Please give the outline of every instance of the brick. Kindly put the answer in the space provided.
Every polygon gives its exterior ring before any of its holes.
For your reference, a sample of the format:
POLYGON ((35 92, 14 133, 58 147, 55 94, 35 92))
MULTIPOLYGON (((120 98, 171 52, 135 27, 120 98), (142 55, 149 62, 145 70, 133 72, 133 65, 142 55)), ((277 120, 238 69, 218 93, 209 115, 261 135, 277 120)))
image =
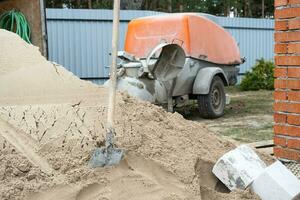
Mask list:
POLYGON ((286 138, 282 137, 275 136, 274 139, 274 144, 277 145, 284 147, 288 146, 287 145, 287 143, 286 138))
POLYGON ((300 4, 300 0, 289 0, 288 3, 289 5, 293 5, 300 4))
POLYGON ((285 91, 274 91, 273 96, 275 100, 287 100, 287 92, 285 91))
POLYGON ((299 113, 300 115, 300 103, 296 103, 282 102, 275 102, 274 105, 274 111, 288 112, 293 113, 299 113))
POLYGON ((299 66, 300 64, 300 56, 275 56, 275 64, 278 66, 299 66))
POLYGON ((287 115, 285 114, 275 113, 274 115, 274 119, 275 123, 286 123, 287 121, 287 115))
MULTIPOLYGON (((278 42, 285 42, 300 41, 300 32, 276 32, 274 35, 275 41, 278 42)), ((299 11, 300 13, 300 10, 299 11)))
POLYGON ((300 116, 296 115, 287 115, 287 120, 288 124, 295 125, 300 125, 300 116))
POLYGON ((287 75, 287 68, 281 68, 277 67, 276 69, 275 67, 274 73, 274 77, 286 77, 287 75))
POLYGON ((274 133, 278 135, 284 135, 294 137, 300 137, 300 126, 295 126, 285 125, 281 125, 277 124, 275 125, 274 126, 274 133))
POLYGON ((279 88, 283 89, 287 88, 287 80, 283 79, 275 79, 274 82, 274 87, 279 89, 279 88))
POLYGON ((288 4, 288 0, 275 0, 274 3, 275 8, 276 7, 280 6, 284 6, 288 4))
POLYGON ((287 112, 296 113, 300 114, 300 103, 287 103, 286 106, 286 110, 287 112))
POLYGON ((287 71, 287 76, 293 78, 300 78, 300 68, 288 68, 287 71))
POLYGON ((278 54, 283 54, 288 53, 288 45, 286 44, 275 44, 274 48, 274 52, 278 54))
POLYGON ((292 44, 288 44, 287 47, 287 53, 300 53, 300 43, 290 43, 292 44))
POLYGON ((276 9, 275 12, 275 18, 278 19, 284 19, 291 18, 295 17, 300 16, 300 8, 296 7, 293 8, 280 9, 276 9))
POLYGON ((300 151, 293 150, 285 148, 278 147, 274 147, 274 155, 279 158, 282 158, 291 160, 300 161, 300 151))
POLYGON ((275 102, 273 108, 274 106, 274 111, 284 111, 282 112, 287 111, 287 109, 288 103, 286 102, 275 102))
MULTIPOLYGON (((287 25, 288 29, 292 30, 299 29, 300 27, 300 20, 298 19, 293 19, 288 21, 286 27, 287 25)), ((281 27, 279 23, 278 27, 279 26, 278 28, 284 28, 284 24, 282 22, 281 27)), ((280 30, 287 30, 285 29, 277 29, 280 30)), ((276 29, 276 25, 275 23, 275 27, 276 29)))
POLYGON ((298 126, 286 126, 286 135, 288 135, 294 137, 300 137, 300 127, 298 126))
POLYGON ((287 80, 287 88, 292 89, 300 89, 300 80, 287 80))
POLYGON ((277 125, 273 125, 275 126, 273 127, 275 135, 278 134, 282 135, 286 135, 287 133, 287 126, 286 125, 282 125, 276 124, 277 125))
POLYGON ((287 94, 288 100, 293 101, 300 101, 300 91, 289 91, 287 94))
POLYGON ((298 126, 287 126, 286 129, 286 135, 294 137, 300 137, 300 127, 298 126))
POLYGON ((300 138, 298 139, 288 139, 287 142, 287 146, 288 148, 300 150, 300 138))
POLYGON ((282 21, 276 20, 275 23, 275 30, 280 31, 284 30, 288 30, 288 21, 286 20, 280 20, 282 21))

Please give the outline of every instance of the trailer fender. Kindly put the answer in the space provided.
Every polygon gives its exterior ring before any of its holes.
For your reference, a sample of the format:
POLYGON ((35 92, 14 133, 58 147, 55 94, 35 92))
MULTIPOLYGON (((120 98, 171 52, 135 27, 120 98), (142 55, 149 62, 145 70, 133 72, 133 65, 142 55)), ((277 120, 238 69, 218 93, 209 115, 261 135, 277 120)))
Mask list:
POLYGON ((213 79, 216 75, 221 77, 225 86, 228 86, 229 84, 229 83, 226 76, 224 71, 221 68, 217 67, 207 67, 200 69, 198 72, 193 85, 193 94, 208 94, 209 92, 210 86, 213 79))

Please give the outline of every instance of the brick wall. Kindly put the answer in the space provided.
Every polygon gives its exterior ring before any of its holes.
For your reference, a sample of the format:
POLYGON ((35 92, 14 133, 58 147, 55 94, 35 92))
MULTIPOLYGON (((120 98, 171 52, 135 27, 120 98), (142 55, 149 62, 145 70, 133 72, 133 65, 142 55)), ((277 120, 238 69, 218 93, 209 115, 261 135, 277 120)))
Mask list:
POLYGON ((274 128, 274 142, 276 146, 274 148, 274 153, 276 157, 292 160, 300 161, 300 0, 275 0, 275 46, 274 50, 275 52, 275 62, 276 66, 274 74, 275 78, 275 88, 274 97, 275 101, 274 106, 274 119, 275 123, 274 128))

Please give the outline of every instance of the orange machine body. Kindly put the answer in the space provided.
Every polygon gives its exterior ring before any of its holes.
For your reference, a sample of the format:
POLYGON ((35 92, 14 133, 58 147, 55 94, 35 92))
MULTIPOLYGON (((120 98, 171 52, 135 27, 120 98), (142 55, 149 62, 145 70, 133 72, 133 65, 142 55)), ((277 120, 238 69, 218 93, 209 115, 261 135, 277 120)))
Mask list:
POLYGON ((128 27, 125 44, 125 51, 138 57, 145 58, 155 46, 164 41, 181 45, 185 51, 186 56, 218 64, 233 65, 237 65, 242 63, 239 49, 235 40, 226 30, 212 21, 202 16, 192 13, 185 13, 183 14, 172 14, 140 18, 132 20, 128 25, 128 27))

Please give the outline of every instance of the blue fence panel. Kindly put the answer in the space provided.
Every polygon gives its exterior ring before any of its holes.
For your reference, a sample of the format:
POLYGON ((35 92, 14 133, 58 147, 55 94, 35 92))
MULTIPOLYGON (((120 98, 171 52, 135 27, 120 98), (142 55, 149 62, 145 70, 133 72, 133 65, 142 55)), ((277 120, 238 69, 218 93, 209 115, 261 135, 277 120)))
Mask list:
MULTIPOLYGON (((101 84, 107 78, 108 74, 107 67, 110 63, 111 42, 112 22, 112 10, 64 9, 47 9, 46 12, 48 37, 49 59, 62 65, 81 78, 90 80, 101 84)), ((239 45, 242 56, 246 57, 247 62, 240 67, 240 71, 241 75, 250 70, 255 63, 256 59, 263 58, 270 60, 273 59, 273 33, 274 21, 266 19, 232 18, 211 16, 213 15, 202 14, 224 27, 224 28, 230 32, 237 41, 239 45)), ((130 20, 136 18, 146 16, 163 14, 159 12, 149 11, 133 11, 127 10, 120 12, 120 27, 119 50, 123 49, 127 29, 127 25, 130 20)))
POLYGON ((218 17, 218 24, 224 27, 227 31, 231 33, 238 43, 240 49, 241 55, 246 58, 246 62, 240 66, 240 74, 242 75, 251 69, 255 63, 257 59, 263 58, 267 60, 273 60, 274 53, 273 52, 273 46, 274 40, 273 42, 274 28, 274 21, 269 19, 260 19, 238 18, 234 18, 218 17))
MULTIPOLYGON (((91 80, 97 83, 103 83, 103 79, 108 78, 108 73, 105 67, 109 65, 110 61, 111 44, 112 22, 112 10, 95 10, 73 9, 46 9, 48 40, 49 60, 62 64, 65 67, 81 78, 91 80)), ((127 25, 130 20, 139 17, 158 14, 158 12, 144 11, 121 11, 120 16, 120 31, 119 46, 122 50, 127 29, 127 25)))

